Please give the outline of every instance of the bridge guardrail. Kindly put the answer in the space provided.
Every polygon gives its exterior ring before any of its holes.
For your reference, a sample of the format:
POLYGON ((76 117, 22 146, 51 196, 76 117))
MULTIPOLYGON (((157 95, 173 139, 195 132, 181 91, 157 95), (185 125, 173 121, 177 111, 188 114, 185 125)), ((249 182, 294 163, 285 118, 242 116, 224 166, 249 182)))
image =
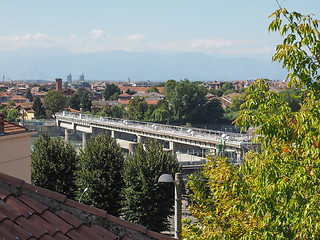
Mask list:
POLYGON ((180 126, 167 125, 163 124, 148 122, 137 121, 131 120, 108 117, 102 117, 80 113, 63 112, 54 114, 58 117, 62 117, 71 118, 77 120, 87 120, 91 122, 101 123, 105 123, 118 125, 133 126, 155 131, 160 131, 166 133, 173 133, 177 135, 184 136, 192 136, 205 139, 220 141, 223 139, 228 142, 242 142, 249 143, 252 139, 252 135, 247 134, 235 133, 228 132, 208 129, 192 128, 188 128, 180 126))

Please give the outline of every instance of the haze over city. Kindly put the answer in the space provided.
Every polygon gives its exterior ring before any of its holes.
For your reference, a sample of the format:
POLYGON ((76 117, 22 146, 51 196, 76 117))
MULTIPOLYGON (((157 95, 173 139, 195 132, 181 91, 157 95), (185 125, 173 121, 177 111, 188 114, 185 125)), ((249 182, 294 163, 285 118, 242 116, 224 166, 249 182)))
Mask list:
MULTIPOLYGON (((57 77, 65 78, 70 72, 76 77, 82 73, 90 80, 124 80, 130 77, 137 80, 165 81, 171 78, 178 79, 188 78, 193 81, 250 79, 262 77, 274 79, 283 79, 286 73, 279 63, 271 63, 271 57, 281 40, 277 33, 268 33, 267 29, 271 20, 267 17, 278 8, 276 1, 216 1, 202 0, 151 1, 143 0, 131 1, 127 0, 121 1, 63 1, 59 0, 53 2, 32 0, 27 2, 21 1, 11 1, 2 3, 2 12, 0 19, 3 25, 0 37, 0 73, 7 79, 40 79, 53 80, 57 77)), ((288 1, 282 0, 278 2, 290 11, 295 10, 305 14, 314 13, 318 18, 319 4, 314 0, 300 1, 294 0, 288 1)))

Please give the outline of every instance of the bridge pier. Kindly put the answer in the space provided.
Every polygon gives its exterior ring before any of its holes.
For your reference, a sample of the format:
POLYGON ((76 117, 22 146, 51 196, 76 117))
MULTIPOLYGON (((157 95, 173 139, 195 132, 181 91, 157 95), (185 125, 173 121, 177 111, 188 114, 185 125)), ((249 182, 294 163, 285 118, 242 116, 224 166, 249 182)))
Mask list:
POLYGON ((70 134, 72 134, 73 130, 71 129, 65 129, 65 142, 68 142, 69 140, 70 134))
POLYGON ((84 150, 88 141, 89 141, 90 137, 90 133, 87 133, 83 132, 82 135, 82 149, 84 150))

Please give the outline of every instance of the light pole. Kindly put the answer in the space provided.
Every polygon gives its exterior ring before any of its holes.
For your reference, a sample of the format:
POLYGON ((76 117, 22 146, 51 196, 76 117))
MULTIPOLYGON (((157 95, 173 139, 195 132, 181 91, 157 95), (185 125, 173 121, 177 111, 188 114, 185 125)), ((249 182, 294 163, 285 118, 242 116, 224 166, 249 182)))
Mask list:
POLYGON ((174 218, 175 234, 175 238, 178 238, 176 239, 181 240, 182 224, 181 220, 182 218, 182 174, 180 173, 175 173, 175 179, 173 179, 172 175, 168 174, 164 174, 159 177, 158 182, 170 182, 174 183, 175 187, 175 211, 174 218))

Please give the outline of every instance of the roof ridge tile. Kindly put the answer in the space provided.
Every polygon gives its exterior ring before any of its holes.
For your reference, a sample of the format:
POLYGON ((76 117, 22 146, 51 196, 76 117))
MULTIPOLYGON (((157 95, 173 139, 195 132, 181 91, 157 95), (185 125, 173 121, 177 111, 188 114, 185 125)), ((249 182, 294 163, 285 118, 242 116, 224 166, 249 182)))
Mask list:
POLYGON ((112 216, 114 215, 107 214, 107 215, 106 219, 123 226, 140 232, 146 234, 147 232, 147 228, 141 225, 128 221, 124 219, 122 219, 118 217, 112 216))
POLYGON ((65 204, 76 208, 94 215, 104 218, 108 215, 106 211, 102 209, 100 209, 87 205, 83 204, 73 200, 67 198, 65 202, 65 204))
POLYGON ((11 184, 12 185, 16 187, 21 188, 22 186, 25 182, 24 180, 8 175, 1 172, 0 173, 0 181, 11 184))
POLYGON ((28 190, 36 193, 47 197, 58 201, 64 203, 66 202, 67 196, 51 190, 41 187, 27 183, 23 183, 22 187, 28 190))

